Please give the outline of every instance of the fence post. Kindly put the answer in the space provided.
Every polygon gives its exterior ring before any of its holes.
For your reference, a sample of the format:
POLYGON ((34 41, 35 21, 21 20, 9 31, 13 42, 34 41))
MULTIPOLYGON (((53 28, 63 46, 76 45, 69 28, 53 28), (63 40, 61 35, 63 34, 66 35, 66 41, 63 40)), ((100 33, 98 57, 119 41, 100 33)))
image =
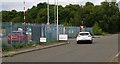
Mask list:
POLYGON ((41 36, 44 37, 43 28, 43 23, 41 27, 42 28, 41 32, 42 30, 41 34, 42 32, 41 36))
POLYGON ((30 38, 30 30, 29 32, 30 27, 30 23, 28 23, 27 26, 27 35, 28 43, 31 43, 29 42, 30 38))
POLYGON ((12 38, 12 22, 10 22, 10 27, 11 25, 10 32, 10 41, 11 47, 13 47, 12 38))
POLYGON ((63 29, 63 33, 64 35, 66 31, 66 27, 64 25, 63 29))

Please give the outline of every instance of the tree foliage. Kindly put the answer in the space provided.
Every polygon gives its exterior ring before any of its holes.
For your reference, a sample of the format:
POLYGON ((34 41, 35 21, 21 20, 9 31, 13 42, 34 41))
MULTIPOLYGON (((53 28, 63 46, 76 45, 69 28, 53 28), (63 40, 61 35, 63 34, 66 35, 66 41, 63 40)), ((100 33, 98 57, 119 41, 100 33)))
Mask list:
POLYGON ((96 22, 93 27, 93 33, 97 35, 101 35, 102 34, 102 30, 98 23, 96 22))
MULTIPOLYGON (((63 8, 60 4, 59 7, 59 24, 63 24, 67 26, 76 26, 85 25, 87 27, 91 27, 96 26, 96 22, 102 30, 102 31, 110 33, 115 33, 120 31, 119 29, 118 31, 118 29, 120 25, 120 14, 119 9, 117 3, 114 2, 110 3, 106 2, 102 2, 101 5, 94 5, 93 3, 89 2, 87 2, 84 6, 82 5, 72 5, 74 4, 67 5, 64 7, 63 8)), ((47 3, 40 3, 38 4, 36 5, 38 6, 33 6, 32 8, 27 10, 26 13, 26 19, 28 23, 47 23, 47 3)), ((24 22, 24 12, 22 11, 17 12, 16 10, 11 10, 13 11, 2 11, 2 21, 5 22, 24 22)), ((54 14, 54 5, 50 5, 50 23, 55 23, 54 14)))

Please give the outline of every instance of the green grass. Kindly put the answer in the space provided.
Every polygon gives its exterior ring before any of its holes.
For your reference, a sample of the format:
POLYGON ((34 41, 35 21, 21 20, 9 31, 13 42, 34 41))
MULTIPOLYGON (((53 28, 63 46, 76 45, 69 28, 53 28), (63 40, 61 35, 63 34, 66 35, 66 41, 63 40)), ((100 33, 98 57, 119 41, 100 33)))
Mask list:
POLYGON ((109 33, 103 32, 102 33, 103 37, 104 36, 108 34, 109 33))
POLYGON ((11 51, 24 48, 28 48, 32 47, 33 44, 36 44, 34 43, 18 43, 14 44, 2 44, 2 49, 3 53, 5 51, 11 51))
POLYGON ((17 43, 12 45, 10 44, 2 44, 2 51, 4 52, 8 51, 12 51, 20 49, 29 48, 34 47, 40 45, 44 45, 44 46, 53 44, 57 42, 58 44, 58 41, 55 41, 51 42, 44 42, 46 43, 40 42, 36 42, 24 43, 17 43))

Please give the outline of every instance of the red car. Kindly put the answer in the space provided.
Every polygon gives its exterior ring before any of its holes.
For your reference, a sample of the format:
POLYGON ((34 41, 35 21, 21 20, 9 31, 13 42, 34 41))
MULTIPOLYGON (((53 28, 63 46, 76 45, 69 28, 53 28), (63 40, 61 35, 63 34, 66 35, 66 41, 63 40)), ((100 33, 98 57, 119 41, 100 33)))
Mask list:
POLYGON ((27 40, 27 34, 25 32, 21 31, 12 31, 12 33, 9 33, 7 37, 8 43, 10 44, 12 42, 26 42, 27 40))

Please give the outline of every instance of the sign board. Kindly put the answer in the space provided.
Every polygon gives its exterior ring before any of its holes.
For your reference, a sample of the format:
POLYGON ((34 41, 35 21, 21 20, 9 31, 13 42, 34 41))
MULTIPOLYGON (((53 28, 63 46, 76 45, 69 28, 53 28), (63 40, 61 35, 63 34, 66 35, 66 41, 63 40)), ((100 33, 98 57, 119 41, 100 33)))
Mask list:
POLYGON ((68 40, 68 35, 66 34, 60 34, 59 36, 59 40, 66 41, 68 40))
POLYGON ((80 26, 81 29, 85 28, 83 27, 85 26, 80 26))
POLYGON ((46 42, 46 38, 42 37, 40 38, 40 42, 46 42))

